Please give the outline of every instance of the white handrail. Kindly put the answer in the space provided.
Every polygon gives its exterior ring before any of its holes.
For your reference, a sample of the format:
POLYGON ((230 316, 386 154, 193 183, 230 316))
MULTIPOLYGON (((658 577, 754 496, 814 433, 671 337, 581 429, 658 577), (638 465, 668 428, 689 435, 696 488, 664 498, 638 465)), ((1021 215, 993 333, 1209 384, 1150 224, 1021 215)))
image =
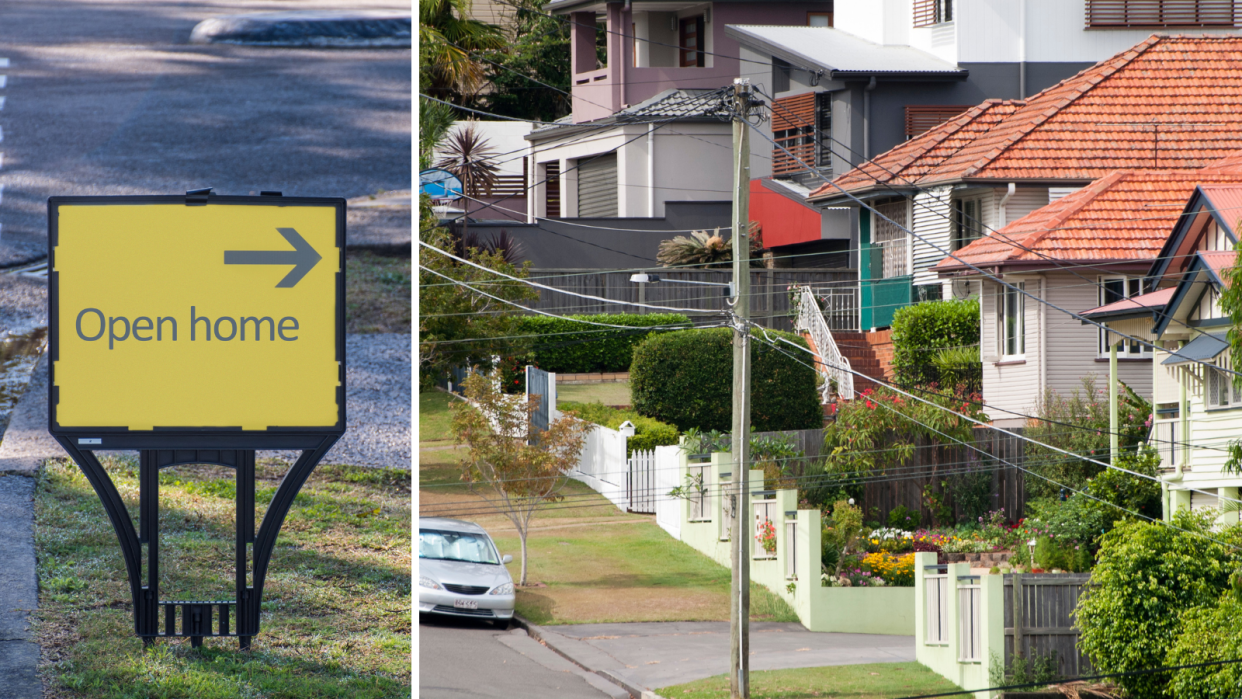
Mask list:
POLYGON ((825 379, 821 392, 821 402, 825 404, 831 402, 834 382, 837 396, 848 400, 854 397, 854 379, 848 359, 841 354, 834 340, 829 326, 810 287, 800 286, 798 313, 795 325, 797 331, 809 333, 819 356, 816 369, 825 379))

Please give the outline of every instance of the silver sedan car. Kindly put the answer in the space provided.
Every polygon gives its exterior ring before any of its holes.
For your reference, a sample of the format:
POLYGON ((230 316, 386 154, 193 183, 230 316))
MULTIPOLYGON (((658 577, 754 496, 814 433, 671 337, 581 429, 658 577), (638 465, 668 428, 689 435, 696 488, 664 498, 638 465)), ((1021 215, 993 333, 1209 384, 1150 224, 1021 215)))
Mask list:
POLYGON ((514 613, 515 591, 511 577, 504 565, 512 561, 511 555, 500 556, 491 538, 483 528, 470 522, 444 518, 419 518, 419 614, 438 614, 489 620, 499 627, 507 627, 514 613))

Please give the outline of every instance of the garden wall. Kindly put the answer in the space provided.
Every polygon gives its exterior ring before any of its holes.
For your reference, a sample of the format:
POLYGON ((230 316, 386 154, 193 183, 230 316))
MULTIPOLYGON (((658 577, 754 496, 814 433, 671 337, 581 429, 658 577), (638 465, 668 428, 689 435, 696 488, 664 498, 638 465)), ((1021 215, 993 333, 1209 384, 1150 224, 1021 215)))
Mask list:
MULTIPOLYGON (((904 635, 915 633, 915 587, 821 587, 820 576, 821 523, 819 510, 797 510, 797 490, 763 491, 763 471, 750 470, 748 479, 751 495, 751 512, 747 515, 744 539, 746 554, 751 557, 750 578, 786 600, 793 608, 803 625, 812 631, 904 635), (776 535, 775 551, 769 555, 755 539, 756 526, 766 519, 774 522, 776 535)), ((681 522, 679 532, 681 540, 725 566, 731 566, 731 541, 721 536, 726 527, 722 487, 732 482, 733 461, 729 453, 714 452, 709 461, 692 460, 683 452, 679 452, 678 484, 685 484, 687 473, 702 471, 706 492, 698 497, 680 500, 681 522)))

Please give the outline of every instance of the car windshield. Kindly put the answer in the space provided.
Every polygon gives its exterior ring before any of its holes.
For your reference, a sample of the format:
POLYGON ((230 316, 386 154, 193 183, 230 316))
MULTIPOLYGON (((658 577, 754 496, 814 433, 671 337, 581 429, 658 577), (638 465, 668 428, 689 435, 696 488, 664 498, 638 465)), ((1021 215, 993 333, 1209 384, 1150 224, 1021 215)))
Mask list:
POLYGON ((477 534, 437 530, 419 529, 419 558, 442 560, 450 560, 499 565, 499 560, 489 538, 484 534, 477 534))

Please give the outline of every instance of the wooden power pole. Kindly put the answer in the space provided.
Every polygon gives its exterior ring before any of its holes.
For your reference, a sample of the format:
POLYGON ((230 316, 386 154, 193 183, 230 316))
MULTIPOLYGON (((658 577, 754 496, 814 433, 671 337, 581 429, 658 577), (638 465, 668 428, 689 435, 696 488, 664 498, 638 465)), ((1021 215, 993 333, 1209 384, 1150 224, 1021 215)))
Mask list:
POLYGON ((730 685, 732 699, 747 699, 749 695, 749 576, 750 549, 749 523, 751 519, 748 497, 750 409, 749 302, 749 218, 748 209, 749 173, 749 125, 745 120, 750 111, 751 94, 749 79, 735 79, 733 100, 734 198, 732 221, 733 275, 733 328, 732 449, 733 458, 734 512, 731 536, 731 676, 730 685))

